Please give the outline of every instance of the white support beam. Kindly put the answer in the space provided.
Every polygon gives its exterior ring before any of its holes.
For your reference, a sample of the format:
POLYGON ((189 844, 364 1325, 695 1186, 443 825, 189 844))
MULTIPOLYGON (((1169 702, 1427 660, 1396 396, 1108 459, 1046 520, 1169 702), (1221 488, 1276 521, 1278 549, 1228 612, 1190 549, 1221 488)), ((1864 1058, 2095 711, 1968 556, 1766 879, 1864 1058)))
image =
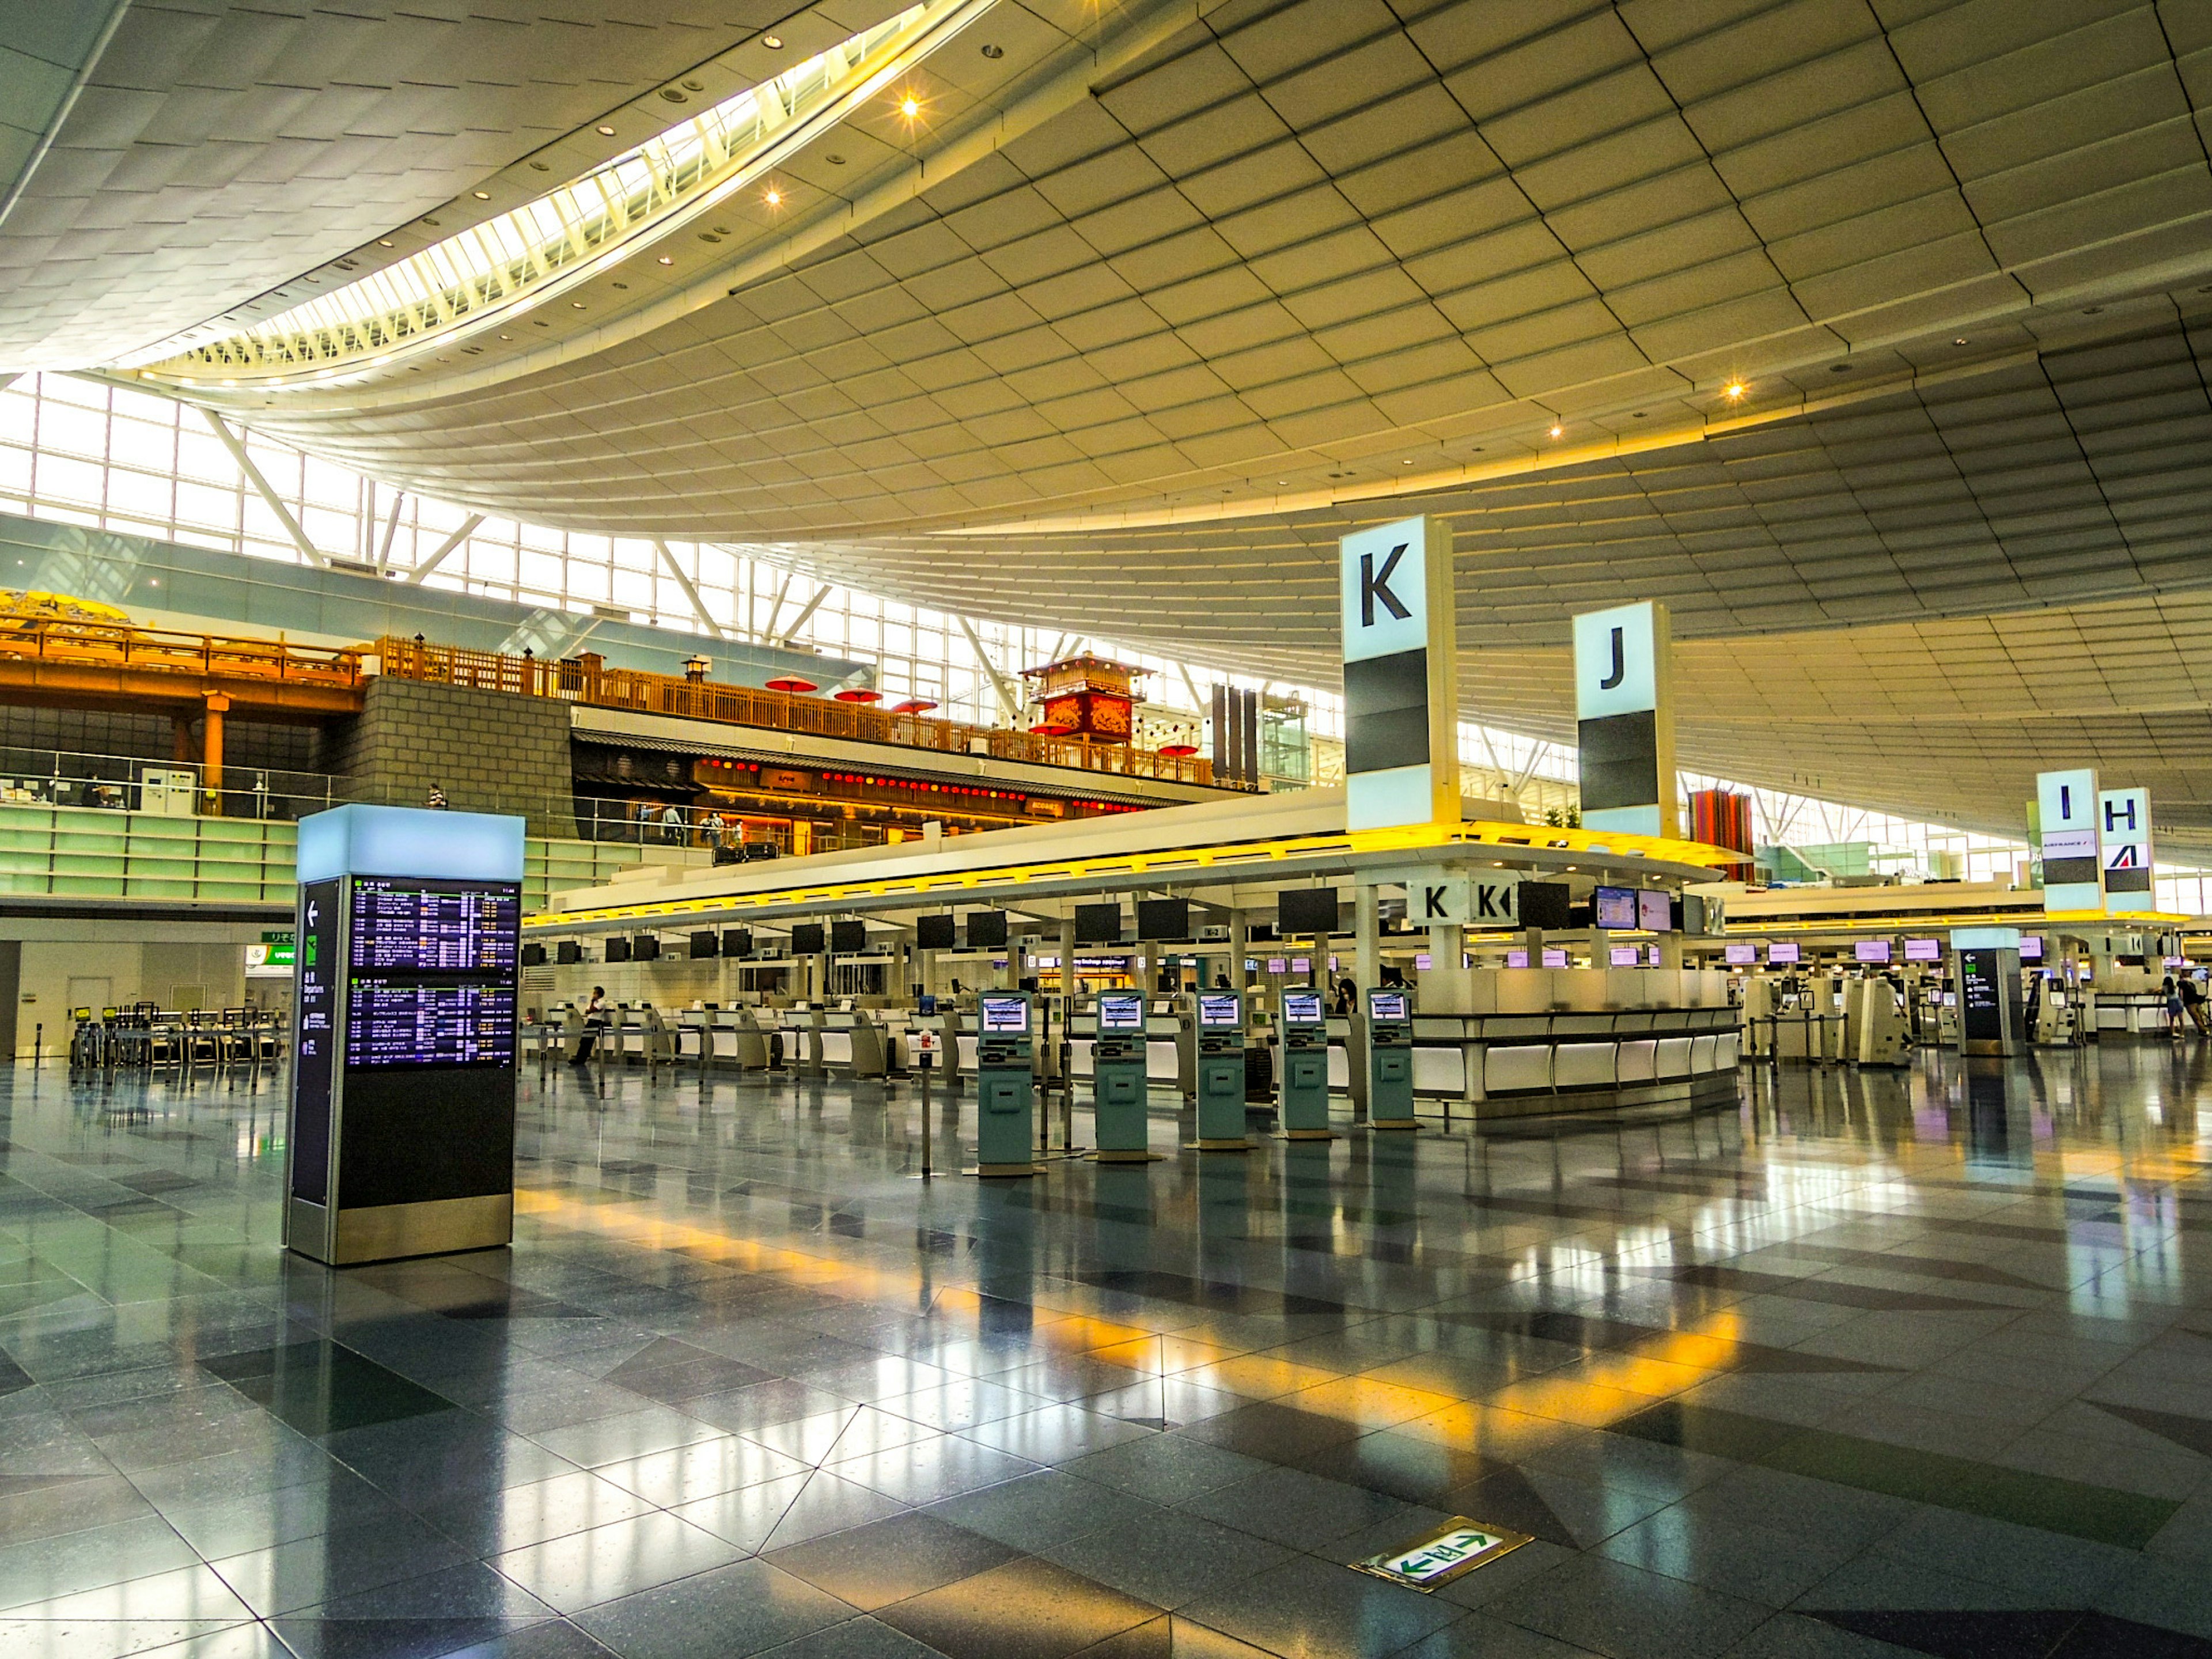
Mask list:
POLYGON ((956 618, 970 647, 994 690, 1009 726, 1019 726, 1022 718, 1022 704, 1006 678, 993 661, 969 621, 963 616, 956 618))
POLYGON ((1178 661, 1176 667, 1190 698, 1193 708, 1202 716, 1207 714, 1209 707, 1207 699, 1201 696, 1188 665, 1178 661))
POLYGON ((395 492, 380 544, 374 562, 380 576, 388 570, 391 550, 396 533, 397 524, 404 499, 404 491, 395 492))
POLYGON ((792 573, 787 571, 775 597, 766 623, 757 630, 757 637, 764 640, 770 640, 775 637, 775 629, 786 597, 794 578, 792 573))
POLYGON ((793 643, 799 631, 832 592, 830 584, 823 584, 797 615, 789 627, 778 636, 786 646, 793 643))
POLYGON ((331 562, 315 549, 290 509, 276 493, 248 453, 240 440, 213 410, 202 408, 200 411, 208 425, 228 450, 240 471, 280 521, 307 564, 327 569, 331 562))
POLYGON ((693 582, 683 569, 665 540, 654 538, 653 544, 668 573, 679 586, 695 616, 711 636, 719 641, 726 637, 721 627, 708 612, 693 582))
POLYGON ((419 585, 449 556, 460 547, 484 520, 484 515, 477 514, 471 515, 442 542, 430 555, 410 571, 405 580, 410 585, 419 585))

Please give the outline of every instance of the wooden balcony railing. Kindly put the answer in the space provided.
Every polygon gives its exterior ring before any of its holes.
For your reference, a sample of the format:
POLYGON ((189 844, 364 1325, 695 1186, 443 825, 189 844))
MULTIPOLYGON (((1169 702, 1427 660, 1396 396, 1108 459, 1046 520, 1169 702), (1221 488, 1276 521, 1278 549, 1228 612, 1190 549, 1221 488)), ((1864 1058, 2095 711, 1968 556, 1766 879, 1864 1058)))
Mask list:
POLYGON ((835 700, 605 666, 593 660, 546 661, 386 637, 375 645, 382 672, 398 678, 732 725, 1056 766, 1124 777, 1217 787, 1210 761, 1196 756, 1169 755, 1146 749, 977 726, 835 700))
POLYGON ((183 633, 128 624, 0 617, 0 661, 30 661, 68 666, 185 675, 202 678, 358 690, 363 678, 360 651, 305 647, 266 640, 183 633))

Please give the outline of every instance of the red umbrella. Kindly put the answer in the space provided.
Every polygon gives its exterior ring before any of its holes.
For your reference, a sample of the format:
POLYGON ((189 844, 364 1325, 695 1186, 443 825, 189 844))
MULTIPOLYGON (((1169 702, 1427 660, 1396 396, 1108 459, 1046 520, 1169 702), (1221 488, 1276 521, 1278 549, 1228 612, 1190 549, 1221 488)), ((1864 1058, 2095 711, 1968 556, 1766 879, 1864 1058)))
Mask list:
POLYGON ((836 700, 850 703, 864 704, 875 702, 880 700, 882 694, 872 689, 862 687, 855 687, 838 690, 833 694, 836 700))
POLYGON ((767 683, 768 689, 793 694, 811 693, 818 689, 817 684, 794 673, 783 673, 770 678, 767 683))

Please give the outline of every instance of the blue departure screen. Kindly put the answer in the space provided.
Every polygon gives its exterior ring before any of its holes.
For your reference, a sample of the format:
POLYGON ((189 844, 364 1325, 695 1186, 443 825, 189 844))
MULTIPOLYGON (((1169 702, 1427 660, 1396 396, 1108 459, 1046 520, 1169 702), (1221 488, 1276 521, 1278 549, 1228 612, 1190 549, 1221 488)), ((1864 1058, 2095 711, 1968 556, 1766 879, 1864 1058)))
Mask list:
POLYGON ((508 1066, 515 1058, 520 905, 519 884, 402 878, 355 877, 349 913, 348 998, 344 1057, 348 1070, 404 1067, 508 1066))

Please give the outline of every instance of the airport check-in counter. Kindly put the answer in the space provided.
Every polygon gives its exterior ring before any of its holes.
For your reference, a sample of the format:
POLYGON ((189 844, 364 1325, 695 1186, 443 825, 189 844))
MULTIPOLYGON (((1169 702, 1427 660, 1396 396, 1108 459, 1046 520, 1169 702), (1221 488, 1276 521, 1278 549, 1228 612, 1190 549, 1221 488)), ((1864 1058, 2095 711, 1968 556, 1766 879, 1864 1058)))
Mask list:
POLYGON ((824 1070, 858 1078, 881 1078, 886 1075, 888 1057, 885 1032, 878 1015, 870 1010, 830 1011, 823 1015, 819 1037, 822 1061, 824 1070))
MULTIPOLYGON (((1729 1094, 1742 1053, 1741 1016, 1729 1002, 1726 974, 1711 970, 1652 969, 1510 969, 1477 971, 1468 977, 1475 1012, 1414 1013, 1411 1071, 1416 1100, 1464 1103, 1474 1115, 1497 1116, 1729 1094)), ((1351 1094, 1366 1059, 1354 1022, 1332 1017, 1328 1060, 1331 1092, 1351 1094)))

